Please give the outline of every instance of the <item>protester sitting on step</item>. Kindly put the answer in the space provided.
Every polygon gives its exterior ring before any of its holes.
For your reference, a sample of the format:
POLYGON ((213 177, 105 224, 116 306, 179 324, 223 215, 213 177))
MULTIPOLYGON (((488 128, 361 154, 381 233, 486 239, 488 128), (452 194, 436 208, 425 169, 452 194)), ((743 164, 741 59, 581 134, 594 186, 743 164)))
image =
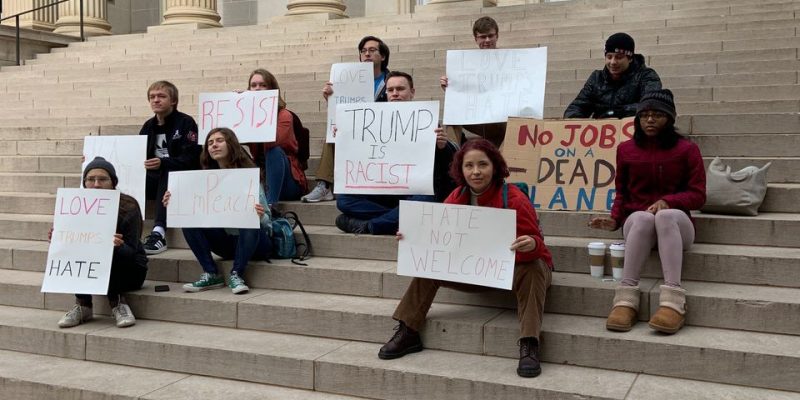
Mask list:
MULTIPOLYGON (((126 327, 134 325, 136 320, 122 293, 140 289, 146 277, 148 260, 140 239, 142 231, 142 214, 138 203, 133 197, 120 192, 118 216, 116 230, 113 239, 114 245, 107 297, 117 327, 126 327)), ((116 190, 118 179, 114 166, 102 157, 97 157, 86 166, 83 175, 84 188, 91 189, 116 190)), ((60 328, 72 327, 91 320, 93 316, 92 295, 76 294, 76 305, 57 322, 60 328)))
MULTIPOLYGON (((148 199, 162 199, 167 189, 169 172, 176 171, 197 169, 200 150, 197 141, 198 126, 192 117, 177 110, 178 100, 178 90, 172 83, 165 81, 158 81, 150 85, 147 94, 151 109, 156 115, 143 124, 139 134, 147 136, 147 158, 144 164, 147 171, 146 180, 146 195, 148 199)), ((147 254, 158 254, 167 250, 166 235, 166 208, 157 200, 153 230, 145 240, 144 247, 147 254)))
MULTIPOLYGON (((299 200, 307 190, 306 177, 297 155, 299 147, 294 130, 294 117, 288 109, 281 93, 279 92, 276 141, 264 143, 249 143, 248 146, 255 162, 259 167, 264 169, 266 184, 266 195, 268 204, 272 205, 280 201, 286 201, 299 200)), ((250 75, 248 82, 248 90, 256 91, 261 90, 280 90, 277 80, 274 75, 264 69, 256 69, 250 75)))
MULTIPOLYGON (((528 197, 514 185, 507 185, 507 208, 516 210, 516 240, 509 244, 511 249, 516 251, 512 290, 517 298, 517 310, 521 332, 519 341, 520 356, 517 374, 523 377, 535 377, 541 373, 539 358, 539 340, 546 293, 552 278, 552 257, 539 230, 536 213, 528 197)), ((444 202, 448 204, 474 205, 487 207, 504 208, 504 178, 509 176, 508 166, 497 148, 486 139, 471 139, 457 152, 450 168, 450 174, 459 185, 444 202)), ((425 318, 439 287, 446 287, 464 291, 476 292, 487 288, 466 284, 414 277, 394 313, 393 318, 399 322, 395 335, 380 349, 379 358, 384 359, 398 358, 410 353, 421 351, 423 347, 419 331, 425 322, 425 318)), ((402 232, 397 232, 398 241, 403 239, 402 232)), ((484 232, 488 237, 493 232, 484 232)))
MULTIPOLYGON (((188 292, 197 292, 225 286, 225 281, 212 256, 212 252, 225 259, 233 259, 233 266, 227 284, 234 294, 246 293, 249 289, 244 280, 244 274, 249 260, 267 260, 272 251, 271 232, 271 217, 263 187, 259 186, 259 202, 254 205, 255 211, 260 219, 260 228, 253 229, 233 228, 182 228, 184 238, 204 271, 198 280, 184 285, 183 289, 188 292)), ((251 168, 256 168, 255 163, 246 152, 233 131, 227 128, 220 127, 211 130, 202 149, 200 162, 203 169, 251 168)), ((165 207, 169 204, 171 194, 168 190, 162 200, 165 207)))
MULTIPOLYGON (((365 36, 358 44, 359 62, 372 62, 374 75, 374 98, 376 102, 387 102, 386 83, 386 78, 389 72, 388 68, 390 49, 381 39, 373 36, 365 36)), ((335 148, 333 143, 324 143, 319 166, 315 175, 317 183, 314 189, 300 199, 304 202, 313 203, 323 201, 330 201, 334 200, 333 189, 335 154, 335 148)), ((333 93, 333 82, 327 82, 321 91, 326 102, 333 93)))
POLYGON ((638 103, 645 93, 661 89, 661 82, 657 73, 652 69, 646 66, 644 58, 641 54, 634 54, 635 44, 633 38, 625 33, 615 33, 608 38, 605 44, 605 67, 601 70, 596 70, 590 75, 582 89, 565 111, 564 118, 623 118, 635 115, 638 103))
POLYGON ((665 89, 646 94, 639 103, 633 139, 620 144, 617 151, 616 193, 610 216, 595 217, 590 220, 589 227, 614 231, 621 227, 625 238, 625 250, 623 279, 616 289, 612 310, 606 322, 607 329, 615 331, 629 331, 637 320, 640 293, 638 285, 642 269, 653 247, 657 246, 665 283, 660 288, 659 308, 649 321, 650 328, 669 334, 677 332, 683 325, 685 316, 685 290, 681 288, 681 274, 683 254, 694 241, 695 231, 689 210, 697 210, 704 204, 706 176, 703 161, 698 146, 679 134, 675 128, 676 111, 671 91, 665 89))
MULTIPOLYGON (((456 185, 448 175, 449 167, 457 148, 454 144, 448 141, 442 128, 435 128, 437 136, 433 173, 434 179, 434 195, 373 195, 341 194, 337 196, 337 207, 342 213, 336 219, 336 225, 342 232, 360 234, 389 235, 397 232, 399 221, 399 200, 439 202, 443 201, 456 185)), ((412 77, 407 72, 393 71, 387 75, 386 85, 389 101, 412 101, 415 93, 412 77)))
MULTIPOLYGON (((467 139, 467 133, 487 139, 499 148, 501 146, 505 136, 506 126, 505 122, 491 123, 467 125, 458 125, 448 126, 447 128, 452 130, 459 139, 462 145, 467 139)), ((492 18, 488 16, 483 16, 474 22, 472 31, 474 39, 479 49, 496 49, 499 36, 499 28, 497 22, 492 18)), ((442 76, 440 79, 440 87, 445 91, 449 83, 447 76, 442 76)))

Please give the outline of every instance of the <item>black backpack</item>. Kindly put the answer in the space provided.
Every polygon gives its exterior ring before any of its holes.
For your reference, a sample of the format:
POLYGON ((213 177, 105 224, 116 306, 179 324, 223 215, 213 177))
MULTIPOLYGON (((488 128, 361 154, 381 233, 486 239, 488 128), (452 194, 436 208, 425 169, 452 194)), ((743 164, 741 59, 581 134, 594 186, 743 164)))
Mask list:
POLYGON ((308 128, 304 127, 298 115, 292 111, 287 109, 293 116, 293 126, 294 134, 298 143, 298 147, 297 158, 304 172, 308 167, 308 160, 310 156, 310 132, 308 128))

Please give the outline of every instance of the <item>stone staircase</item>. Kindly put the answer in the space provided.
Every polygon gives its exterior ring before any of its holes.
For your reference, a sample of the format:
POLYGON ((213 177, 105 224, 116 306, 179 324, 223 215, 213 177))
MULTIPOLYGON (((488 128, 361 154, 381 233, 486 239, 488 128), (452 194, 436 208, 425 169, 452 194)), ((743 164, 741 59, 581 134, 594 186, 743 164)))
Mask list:
MULTIPOLYGON (((800 71, 799 3, 788 0, 745 1, 691 0, 575 0, 558 3, 481 9, 473 1, 456 6, 428 6, 409 16, 324 21, 311 19, 235 28, 198 30, 193 27, 152 28, 149 33, 98 38, 44 54, 20 67, 0 69, 0 225, 0 394, 2 399, 354 399, 488 399, 546 398, 657 399, 800 399, 800 192, 800 71), (719 155, 736 168, 773 161, 767 198, 758 218, 697 214, 697 244, 687 253, 683 273, 687 297, 687 326, 674 336, 658 335, 641 322, 629 333, 610 333, 603 328, 615 285, 589 277, 584 244, 596 238, 610 243, 620 235, 587 229, 588 212, 539 212, 556 267, 543 325, 543 375, 531 380, 515 375, 518 330, 511 293, 466 294, 442 289, 423 330, 426 351, 389 362, 377 359, 378 348, 392 334, 391 314, 410 279, 395 275, 396 245, 393 238, 344 234, 334 228, 335 204, 284 204, 299 213, 311 236, 315 255, 304 267, 280 260, 250 264, 247 280, 253 291, 237 297, 225 289, 195 294, 181 293, 180 284, 196 278, 201 271, 178 231, 168 230, 169 251, 151 258, 146 287, 128 297, 139 322, 131 329, 116 329, 108 317, 61 331, 55 322, 73 302, 72 295, 40 293, 56 188, 78 186, 83 136, 135 134, 150 112, 145 97, 146 85, 159 78, 173 81, 180 88, 180 109, 195 115, 198 92, 243 88, 250 70, 263 66, 276 74, 289 105, 313 132, 310 174, 315 171, 324 135, 325 105, 319 94, 332 62, 354 61, 358 39, 369 33, 383 38, 391 48, 390 68, 414 74, 418 100, 443 100, 437 78, 443 74, 446 49, 472 49, 471 22, 482 12, 499 20, 501 47, 549 46, 546 117, 559 117, 592 70, 602 66, 604 38, 617 31, 629 32, 667 87, 675 91, 681 130, 698 143, 707 160, 719 155), (155 284, 169 284, 170 292, 153 292, 155 284)), ((656 307, 661 268, 654 252, 644 271, 641 320, 646 321, 656 307)), ((109 315, 105 301, 95 302, 95 313, 109 315)))

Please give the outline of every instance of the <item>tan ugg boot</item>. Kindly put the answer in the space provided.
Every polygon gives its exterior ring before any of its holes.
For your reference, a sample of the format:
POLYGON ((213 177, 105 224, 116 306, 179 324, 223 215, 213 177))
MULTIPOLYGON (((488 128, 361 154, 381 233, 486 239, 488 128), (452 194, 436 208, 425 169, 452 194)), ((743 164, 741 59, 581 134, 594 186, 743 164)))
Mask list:
POLYGON ((638 286, 618 286, 615 290, 615 296, 613 302, 613 307, 607 319, 606 328, 612 331, 619 331, 623 332, 630 331, 637 320, 637 316, 640 300, 640 292, 638 286))
POLYGON ((673 334, 680 330, 684 323, 686 310, 685 307, 685 290, 681 288, 661 285, 660 290, 659 308, 649 321, 649 326, 657 331, 668 334, 673 334))

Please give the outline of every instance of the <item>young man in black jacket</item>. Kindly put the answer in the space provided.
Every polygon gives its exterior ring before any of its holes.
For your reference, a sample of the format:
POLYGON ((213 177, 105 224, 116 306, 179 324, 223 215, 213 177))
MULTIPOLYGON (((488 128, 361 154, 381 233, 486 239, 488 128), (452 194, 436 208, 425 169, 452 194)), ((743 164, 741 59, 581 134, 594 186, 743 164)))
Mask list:
POLYGON ((159 81, 150 85, 147 93, 151 109, 156 115, 145 122, 140 131, 139 135, 147 135, 146 184, 146 198, 156 200, 156 212, 153 230, 146 239, 144 245, 147 254, 158 254, 168 249, 165 238, 166 228, 166 210, 161 201, 167 189, 169 171, 175 171, 199 169, 199 156, 202 148, 198 144, 198 126, 192 117, 177 110, 178 100, 178 89, 171 82, 159 81))
POLYGON ((644 94, 651 91, 660 90, 662 85, 659 76, 653 69, 646 66, 643 55, 634 53, 635 45, 633 38, 625 33, 615 33, 608 38, 605 45, 605 68, 601 70, 595 70, 587 80, 583 88, 575 99, 567 108, 564 114, 564 118, 623 118, 635 115, 637 105, 644 94))

